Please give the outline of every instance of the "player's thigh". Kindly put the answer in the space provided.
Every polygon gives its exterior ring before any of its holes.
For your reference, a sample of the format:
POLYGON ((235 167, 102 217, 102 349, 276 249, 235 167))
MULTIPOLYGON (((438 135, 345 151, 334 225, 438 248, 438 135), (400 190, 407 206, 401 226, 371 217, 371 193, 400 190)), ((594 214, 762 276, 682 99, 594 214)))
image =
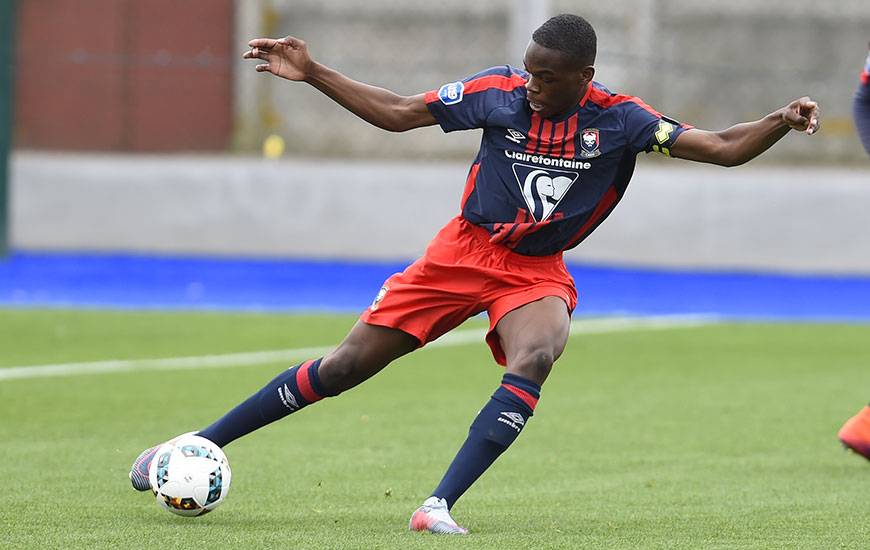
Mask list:
POLYGON ((366 323, 358 320, 352 329, 336 349, 325 356, 319 371, 322 382, 328 386, 345 386, 349 383, 356 384, 378 372, 391 362, 419 347, 419 341, 413 336, 401 330, 366 323))
POLYGON ((507 362, 507 370, 541 383, 549 372, 549 367, 564 351, 569 333, 570 325, 570 316, 565 301, 558 297, 548 296, 507 313, 499 322, 496 328, 507 362))

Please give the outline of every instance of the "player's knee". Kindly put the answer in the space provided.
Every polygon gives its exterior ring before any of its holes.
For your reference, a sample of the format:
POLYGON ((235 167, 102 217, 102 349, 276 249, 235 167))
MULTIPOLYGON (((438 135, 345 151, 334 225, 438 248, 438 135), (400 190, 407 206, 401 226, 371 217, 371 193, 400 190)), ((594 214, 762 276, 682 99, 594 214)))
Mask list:
POLYGON ((525 353, 520 354, 514 362, 508 364, 509 371, 540 384, 546 379, 552 369, 555 359, 553 352, 549 350, 541 348, 528 349, 525 353))

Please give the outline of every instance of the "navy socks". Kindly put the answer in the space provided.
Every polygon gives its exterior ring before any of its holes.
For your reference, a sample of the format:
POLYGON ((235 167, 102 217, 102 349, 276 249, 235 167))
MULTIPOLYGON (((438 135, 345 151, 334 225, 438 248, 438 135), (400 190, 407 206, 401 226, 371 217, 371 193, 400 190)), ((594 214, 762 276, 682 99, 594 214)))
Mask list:
POLYGON ((501 386, 496 390, 487 404, 481 410, 471 425, 468 437, 454 459, 437 488, 433 491, 433 496, 446 499, 448 507, 452 507, 457 500, 519 435, 528 420, 532 415, 540 394, 540 386, 529 380, 509 373, 504 375, 501 386))
MULTIPOLYGON (((447 499, 448 508, 474 483, 515 440, 533 413, 540 394, 540 385, 514 374, 505 374, 502 383, 471 424, 468 436, 432 496, 447 499)), ((331 395, 321 385, 318 374, 320 359, 306 362, 282 372, 261 389, 211 425, 197 433, 222 446, 323 398, 331 395)))
POLYGON ((323 388, 319 380, 318 371, 321 359, 303 363, 282 372, 256 393, 233 409, 217 421, 196 434, 208 439, 221 447, 251 432, 288 415, 329 395, 323 388))

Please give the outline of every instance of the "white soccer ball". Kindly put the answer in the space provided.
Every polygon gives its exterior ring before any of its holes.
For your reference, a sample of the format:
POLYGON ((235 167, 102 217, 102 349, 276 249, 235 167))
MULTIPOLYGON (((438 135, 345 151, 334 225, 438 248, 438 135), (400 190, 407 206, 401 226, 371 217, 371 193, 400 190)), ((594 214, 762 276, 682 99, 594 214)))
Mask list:
POLYGON ((185 434, 161 445, 150 464, 149 471, 149 480, 158 504, 172 513, 184 516, 198 516, 211 511, 223 502, 229 490, 231 481, 231 470, 227 459, 221 448, 205 438, 190 434, 185 434))

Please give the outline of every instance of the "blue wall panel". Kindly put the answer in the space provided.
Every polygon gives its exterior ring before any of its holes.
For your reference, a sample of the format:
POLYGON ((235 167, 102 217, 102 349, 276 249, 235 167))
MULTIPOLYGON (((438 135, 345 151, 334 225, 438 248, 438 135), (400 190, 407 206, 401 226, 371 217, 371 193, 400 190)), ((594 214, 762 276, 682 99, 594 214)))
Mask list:
MULTIPOLYGON (((16 252, 0 262, 0 307, 85 307, 294 311, 338 311, 357 312, 368 306, 383 282, 390 274, 403 269, 406 263, 372 263, 329 261, 159 257, 122 254, 71 254, 16 252)), ((581 297, 577 315, 650 314, 709 314, 738 319, 754 319, 870 321, 870 278, 630 269, 582 265, 570 265, 581 297)))

